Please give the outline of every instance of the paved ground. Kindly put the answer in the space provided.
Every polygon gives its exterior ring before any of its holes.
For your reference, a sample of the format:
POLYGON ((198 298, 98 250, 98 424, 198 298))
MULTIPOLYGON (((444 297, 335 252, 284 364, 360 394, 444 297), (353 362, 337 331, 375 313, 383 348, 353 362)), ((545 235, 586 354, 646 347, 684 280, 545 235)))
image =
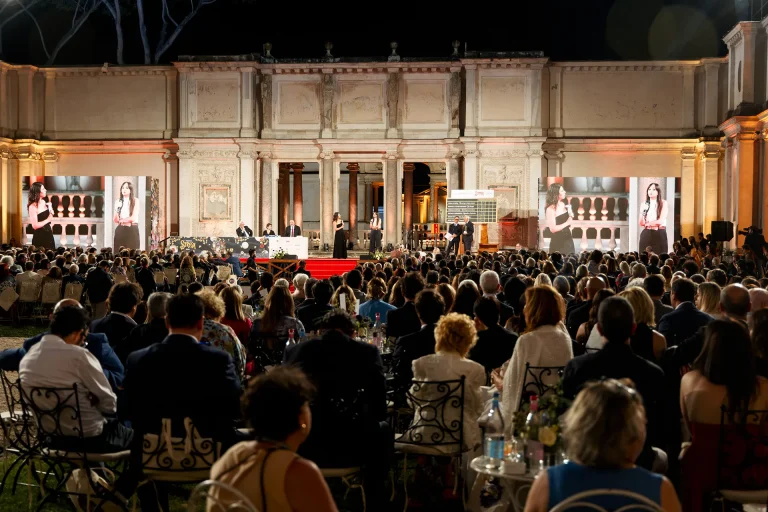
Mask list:
MULTIPOLYGON (((16 348, 21 346, 24 338, 20 337, 0 337, 0 351, 10 348, 16 348)), ((0 392, 0 411, 7 411, 7 405, 4 393, 0 392)))

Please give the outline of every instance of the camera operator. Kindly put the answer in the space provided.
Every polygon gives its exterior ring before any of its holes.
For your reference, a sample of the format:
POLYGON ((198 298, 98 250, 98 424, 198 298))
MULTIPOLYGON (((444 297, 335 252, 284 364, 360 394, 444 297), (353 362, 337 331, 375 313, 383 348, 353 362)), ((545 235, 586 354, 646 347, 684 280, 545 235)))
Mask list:
POLYGON ((761 230, 755 226, 749 226, 746 230, 737 232, 745 237, 744 247, 746 255, 751 253, 755 266, 755 272, 758 278, 764 277, 764 263, 765 265, 764 249, 766 242, 761 230))

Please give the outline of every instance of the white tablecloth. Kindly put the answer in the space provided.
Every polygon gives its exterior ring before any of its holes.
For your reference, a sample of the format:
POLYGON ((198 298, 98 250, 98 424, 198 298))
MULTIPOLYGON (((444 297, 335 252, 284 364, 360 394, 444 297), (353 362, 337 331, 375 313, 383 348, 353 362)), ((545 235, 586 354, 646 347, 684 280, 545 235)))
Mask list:
POLYGON ((289 237, 273 236, 275 237, 269 237, 269 254, 270 258, 274 257, 275 252, 281 249, 287 254, 295 255, 300 259, 308 259, 308 240, 305 236, 289 237))

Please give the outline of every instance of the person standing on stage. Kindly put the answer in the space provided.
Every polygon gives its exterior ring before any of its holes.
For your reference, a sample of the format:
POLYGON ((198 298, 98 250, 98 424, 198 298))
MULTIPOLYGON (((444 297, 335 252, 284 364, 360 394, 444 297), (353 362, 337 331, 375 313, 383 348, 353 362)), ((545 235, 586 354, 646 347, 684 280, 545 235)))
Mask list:
POLYGON ((646 200, 641 211, 639 222, 640 227, 643 227, 639 240, 639 250, 643 251, 650 246, 655 254, 662 254, 668 252, 669 248, 666 230, 666 226, 668 210, 668 205, 666 201, 661 198, 661 189, 658 183, 652 183, 647 187, 646 200))
POLYGON ((273 224, 269 223, 265 226, 265 229, 262 234, 262 236, 276 236, 275 232, 272 229, 272 225, 273 224))
POLYGON ((139 200, 135 198, 133 187, 131 183, 127 181, 120 186, 120 198, 116 201, 113 222, 118 224, 114 234, 114 242, 113 247, 116 251, 120 246, 132 249, 140 249, 140 239, 138 226, 139 204, 139 200))
POLYGON ((34 230, 32 245, 38 248, 50 249, 52 250, 56 248, 51 226, 54 214, 52 206, 50 202, 46 201, 47 195, 47 191, 41 182, 36 182, 31 185, 28 193, 28 214, 29 220, 34 230))
POLYGON ((236 233, 237 237, 245 238, 246 237, 252 237, 253 235, 253 231, 249 227, 245 225, 243 221, 240 221, 238 229, 237 227, 236 233))
POLYGON ((334 238, 333 258, 342 259, 346 259, 347 257, 346 238, 344 232, 344 222, 339 212, 335 212, 333 216, 333 224, 335 233, 334 238))
POLYGON ((552 183, 549 188, 546 197, 546 201, 545 212, 547 225, 551 233, 549 249, 549 253, 558 252, 564 256, 575 253, 572 232, 570 227, 573 221, 572 209, 566 200, 566 192, 563 186, 559 183, 552 183))
POLYGON ((474 230, 474 226, 471 221, 469 216, 465 215, 464 220, 464 228, 462 234, 462 240, 465 252, 470 252, 471 254, 472 248, 474 230))
POLYGON ((286 227, 284 237, 296 237, 301 236, 301 228, 295 224, 295 220, 290 220, 289 224, 290 225, 286 227))
POLYGON ((370 252, 374 253, 381 248, 381 241, 382 237, 381 228, 381 220, 379 217, 378 212, 374 211, 370 223, 370 232, 369 236, 370 242, 370 252))
POLYGON ((455 215, 453 224, 449 225, 448 232, 452 237, 447 247, 446 252, 449 255, 452 249, 453 249, 458 256, 459 238, 462 232, 462 229, 459 223, 459 217, 455 215))

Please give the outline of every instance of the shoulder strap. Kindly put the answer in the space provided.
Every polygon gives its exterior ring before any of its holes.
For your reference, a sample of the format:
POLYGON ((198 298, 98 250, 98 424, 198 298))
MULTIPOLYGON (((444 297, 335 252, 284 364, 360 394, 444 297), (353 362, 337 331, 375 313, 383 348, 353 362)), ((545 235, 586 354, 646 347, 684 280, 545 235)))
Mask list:
POLYGON ((268 459, 279 448, 270 448, 265 455, 262 463, 260 475, 260 485, 262 505, 260 512, 267 512, 267 502, 265 490, 264 486, 265 470, 268 459))

